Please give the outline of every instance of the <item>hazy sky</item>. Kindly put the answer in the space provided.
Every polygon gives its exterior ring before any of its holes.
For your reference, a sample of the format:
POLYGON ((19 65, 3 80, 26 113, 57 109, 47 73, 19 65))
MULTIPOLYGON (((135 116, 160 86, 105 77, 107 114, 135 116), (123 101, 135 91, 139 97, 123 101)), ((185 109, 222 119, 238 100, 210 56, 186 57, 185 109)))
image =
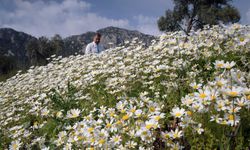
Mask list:
MULTIPOLYGON (((113 26, 136 30, 146 33, 156 35, 160 33, 158 30, 156 22, 158 17, 164 14, 165 10, 173 7, 172 0, 0 0, 0 28, 5 27, 10 27, 20 31, 22 31, 38 37, 43 35, 48 36, 52 36, 55 34, 59 34, 65 37, 71 35, 84 33, 88 31, 95 31, 98 29, 109 26, 113 26)), ((242 18, 241 21, 242 24, 250 24, 250 0, 234 0, 234 5, 239 9, 242 18)))

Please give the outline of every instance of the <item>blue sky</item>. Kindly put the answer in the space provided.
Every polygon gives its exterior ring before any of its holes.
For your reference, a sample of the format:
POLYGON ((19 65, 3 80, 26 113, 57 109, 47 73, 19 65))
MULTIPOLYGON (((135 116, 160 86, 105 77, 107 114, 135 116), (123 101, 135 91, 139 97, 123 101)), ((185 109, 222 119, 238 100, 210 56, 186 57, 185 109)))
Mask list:
MULTIPOLYGON (((157 35, 161 33, 158 30, 156 22, 159 17, 164 14, 165 10, 173 8, 172 0, 0 0, 0 27, 9 27, 28 33, 37 37, 40 36, 52 36, 55 34, 59 34, 65 37, 71 35, 84 33, 88 31, 92 31, 109 26, 114 26, 133 30, 137 30, 144 33, 157 35)), ((250 0, 234 0, 233 4, 239 9, 242 18, 240 22, 243 24, 250 24, 250 0)))

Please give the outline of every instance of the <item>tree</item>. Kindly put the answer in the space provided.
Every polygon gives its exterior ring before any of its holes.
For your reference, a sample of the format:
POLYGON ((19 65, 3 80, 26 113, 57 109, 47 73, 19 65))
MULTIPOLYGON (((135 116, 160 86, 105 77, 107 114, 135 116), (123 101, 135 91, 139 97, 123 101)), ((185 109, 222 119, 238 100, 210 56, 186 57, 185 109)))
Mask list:
POLYGON ((36 39, 32 39, 30 40, 29 40, 25 47, 27 51, 27 55, 29 59, 31 65, 35 65, 33 66, 39 65, 38 58, 39 41, 36 39))
POLYGON ((16 62, 14 58, 15 57, 4 56, 0 56, 0 75, 3 74, 7 74, 12 70, 16 68, 16 62))
POLYGON ((173 10, 168 10, 166 11, 165 16, 161 16, 157 22, 159 30, 167 32, 172 31, 177 31, 181 30, 185 32, 187 36, 192 29, 196 30, 202 28, 205 24, 214 25, 222 23, 226 24, 231 23, 235 23, 239 21, 240 19, 240 14, 238 10, 233 6, 229 3, 233 0, 173 0, 174 6, 173 10))
POLYGON ((55 54, 60 54, 62 51, 64 47, 64 42, 61 36, 57 34, 55 34, 51 39, 50 44, 51 42, 51 45, 53 48, 55 52, 55 54))
POLYGON ((51 56, 51 55, 55 54, 55 50, 52 46, 52 45, 50 41, 47 37, 41 36, 43 37, 39 37, 38 39, 39 43, 39 48, 38 50, 39 52, 43 57, 45 59, 51 56))
POLYGON ((30 62, 30 64, 35 66, 40 65, 44 65, 48 63, 47 57, 48 58, 55 53, 57 55, 61 53, 64 47, 64 42, 60 35, 57 35, 57 34, 50 39, 47 39, 49 38, 43 36, 38 38, 39 39, 32 39, 29 41, 28 42, 26 46, 27 54, 29 58, 30 62))

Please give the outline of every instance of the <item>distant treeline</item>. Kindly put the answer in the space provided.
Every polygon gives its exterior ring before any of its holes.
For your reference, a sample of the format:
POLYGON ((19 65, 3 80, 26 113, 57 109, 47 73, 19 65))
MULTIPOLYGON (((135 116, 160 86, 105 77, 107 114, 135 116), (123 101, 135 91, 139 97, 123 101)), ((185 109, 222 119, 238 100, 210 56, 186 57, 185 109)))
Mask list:
POLYGON ((45 58, 47 58, 54 54, 59 55, 61 54, 64 47, 64 42, 61 36, 59 35, 55 35, 55 36, 50 39, 49 39, 46 37, 41 37, 37 39, 31 39, 26 45, 27 55, 29 59, 30 63, 31 66, 35 66, 44 65, 48 63, 48 60, 45 58))

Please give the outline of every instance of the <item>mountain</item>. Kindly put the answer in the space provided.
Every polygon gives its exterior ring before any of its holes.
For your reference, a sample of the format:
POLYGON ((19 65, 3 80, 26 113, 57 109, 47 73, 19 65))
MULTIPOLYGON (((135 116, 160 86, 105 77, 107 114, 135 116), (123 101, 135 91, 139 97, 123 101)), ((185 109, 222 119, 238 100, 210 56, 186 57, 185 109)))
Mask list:
MULTIPOLYGON (((87 44, 91 42, 95 32, 87 32, 83 34, 70 36, 65 38, 60 38, 62 46, 60 47, 60 51, 53 51, 53 43, 48 39, 44 37, 37 38, 23 32, 20 32, 10 28, 0 28, 0 75, 8 74, 14 70, 13 74, 18 70, 24 70, 28 69, 31 65, 44 65, 49 62, 45 59, 53 54, 61 55, 64 57, 75 54, 75 53, 84 54, 84 51, 87 44), (30 49, 27 48, 30 43, 34 42, 30 49), (46 45, 39 45, 39 42, 46 45)), ((133 38, 138 38, 138 40, 143 42, 147 47, 155 37, 151 35, 147 35, 139 32, 115 27, 107 27, 96 31, 102 34, 102 38, 101 43, 106 48, 114 47, 125 43, 125 41, 132 41, 133 38)))
MULTIPOLYGON (((113 47, 124 44, 126 40, 127 41, 131 41, 131 40, 136 37, 141 41, 146 44, 146 46, 150 45, 151 41, 156 38, 154 36, 141 33, 141 32, 129 30, 124 29, 115 27, 107 27, 96 31, 102 35, 101 43, 104 47, 106 49, 112 47, 113 47)), ((64 52, 68 54, 65 55, 73 54, 76 52, 84 53, 85 48, 88 43, 92 42, 92 39, 95 34, 95 32, 86 32, 88 33, 83 33, 85 34, 71 36, 64 39, 65 47, 65 48, 64 52)))
POLYGON ((19 32, 14 30, 10 28, 1 28, 0 31, 0 74, 3 74, 8 72, 8 68, 5 67, 16 68, 26 68, 29 62, 28 58, 26 54, 25 46, 31 39, 35 39, 36 38, 23 32, 19 32))

